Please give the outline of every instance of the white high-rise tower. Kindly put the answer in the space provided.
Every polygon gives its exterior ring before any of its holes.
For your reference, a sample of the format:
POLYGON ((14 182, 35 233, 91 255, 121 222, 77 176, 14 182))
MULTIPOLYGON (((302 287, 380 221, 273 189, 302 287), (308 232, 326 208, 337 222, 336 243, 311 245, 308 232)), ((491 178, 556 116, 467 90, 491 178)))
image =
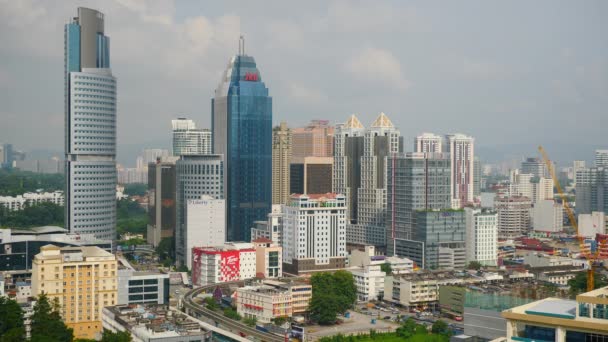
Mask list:
POLYGON ((450 153, 451 161, 451 181, 452 207, 457 208, 462 208, 468 203, 474 203, 474 138, 463 134, 448 134, 445 139, 443 151, 450 153))
POLYGON ((116 162, 116 80, 110 69, 110 39, 104 33, 104 15, 96 10, 79 7, 78 16, 65 26, 65 143, 66 165, 65 217, 66 227, 73 233, 92 234, 98 239, 116 239, 116 185, 117 181, 116 162))

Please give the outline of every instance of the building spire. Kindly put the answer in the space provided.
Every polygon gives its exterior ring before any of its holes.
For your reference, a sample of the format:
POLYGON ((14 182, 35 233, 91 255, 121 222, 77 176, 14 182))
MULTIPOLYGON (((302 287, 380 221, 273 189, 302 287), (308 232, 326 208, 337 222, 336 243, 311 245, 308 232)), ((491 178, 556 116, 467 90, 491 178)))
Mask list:
POLYGON ((244 36, 242 35, 240 35, 239 42, 239 55, 245 55, 245 43, 244 36))

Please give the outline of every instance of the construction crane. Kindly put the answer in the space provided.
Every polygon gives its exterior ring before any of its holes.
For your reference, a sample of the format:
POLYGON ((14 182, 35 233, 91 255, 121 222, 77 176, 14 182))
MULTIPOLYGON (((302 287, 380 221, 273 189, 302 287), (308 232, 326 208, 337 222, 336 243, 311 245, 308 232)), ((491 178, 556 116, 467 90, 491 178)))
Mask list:
POLYGON ((598 258, 599 248, 596 248, 596 252, 592 253, 587 247, 584 242, 586 238, 579 234, 577 221, 572 209, 568 203, 567 198, 562 189, 552 164, 543 147, 539 145, 538 149, 545 163, 553 181, 554 186, 562 200, 562 203, 570 222, 574 229, 581 253, 586 259, 588 263, 587 276, 587 292, 594 290, 594 281, 595 263, 598 258))

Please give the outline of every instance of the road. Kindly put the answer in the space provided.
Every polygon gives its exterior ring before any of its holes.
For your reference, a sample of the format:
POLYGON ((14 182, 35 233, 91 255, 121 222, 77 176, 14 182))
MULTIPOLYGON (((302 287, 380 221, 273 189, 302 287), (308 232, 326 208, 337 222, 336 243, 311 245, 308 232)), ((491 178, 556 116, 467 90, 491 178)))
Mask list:
MULTIPOLYGON (((216 285, 209 285, 207 286, 188 291, 183 297, 183 304, 187 313, 195 317, 206 318, 220 328, 239 334, 243 334, 249 337, 254 337, 256 341, 275 342, 283 342, 285 338, 273 334, 262 332, 227 318, 217 312, 209 310, 194 301, 194 298, 199 294, 215 288, 216 285)), ((238 284, 242 282, 234 282, 232 283, 223 283, 222 285, 238 284)))

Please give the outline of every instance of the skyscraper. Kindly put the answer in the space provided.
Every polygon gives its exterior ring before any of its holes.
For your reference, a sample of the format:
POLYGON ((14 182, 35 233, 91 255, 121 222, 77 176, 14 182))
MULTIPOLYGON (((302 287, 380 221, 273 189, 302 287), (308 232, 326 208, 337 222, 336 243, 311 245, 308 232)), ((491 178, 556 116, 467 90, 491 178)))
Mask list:
POLYGON ((433 152, 438 153, 442 152, 442 137, 438 135, 431 133, 423 133, 416 137, 414 144, 415 148, 415 152, 433 152))
POLYGON ((541 158, 530 157, 521 162, 521 174, 531 174, 535 177, 543 177, 547 178, 549 176, 548 171, 544 162, 541 158))
MULTIPOLYGON (((190 263, 191 248, 202 242, 192 239, 197 237, 197 232, 189 231, 196 228, 188 225, 190 218, 195 217, 200 219, 200 215, 189 212, 193 207, 189 204, 197 204, 200 199, 204 196, 209 196, 215 199, 223 199, 224 193, 224 182, 225 166, 222 155, 215 155, 183 155, 176 163, 176 227, 175 231, 176 251, 176 260, 179 265, 185 265, 190 263)), ((217 202, 213 202, 212 206, 214 210, 214 219, 217 219, 217 202)))
POLYGON ((212 100, 212 115, 213 149, 214 153, 224 155, 226 171, 224 175, 225 179, 225 195, 227 210, 227 236, 229 241, 250 241, 250 229, 255 221, 266 219, 267 214, 271 211, 272 191, 272 99, 269 95, 269 91, 262 79, 253 57, 244 54, 244 43, 241 38, 241 47, 238 55, 232 57, 215 92, 215 96, 212 100))
POLYGON ((608 168, 608 150, 596 150, 595 153, 595 166, 598 167, 608 168))
POLYGON ((461 134, 448 134, 445 139, 443 151, 450 153, 451 161, 451 181, 452 207, 457 208, 462 208, 468 203, 474 203, 474 138, 461 134))
POLYGON ((578 171, 576 176, 577 180, 576 187, 576 210, 577 214, 590 214, 595 211, 608 212, 608 169, 600 167, 595 167, 593 168, 585 168, 578 171))
POLYGON ((333 157, 334 127, 329 125, 329 121, 325 120, 312 120, 308 126, 293 129, 293 156, 298 158, 311 157, 333 157))
POLYGON ((409 153, 398 155, 388 160, 387 167, 387 213, 386 217, 387 255, 395 255, 401 244, 406 244, 415 238, 413 230, 414 224, 414 211, 419 210, 445 209, 451 206, 450 184, 451 171, 450 156, 446 153, 409 153))
MULTIPOLYGON (((360 183, 353 200, 356 204, 356 210, 351 218, 347 231, 347 242, 352 244, 384 246, 386 242, 385 232, 386 194, 386 168, 387 160, 403 150, 403 141, 399 132, 385 114, 381 113, 363 135, 363 149, 359 165, 360 183)), ((340 139, 352 139, 347 136, 340 139)))
POLYGON ((194 121, 186 118, 180 118, 172 120, 173 140, 173 156, 211 154, 212 152, 212 134, 210 130, 206 129, 197 129, 194 121))
POLYGON ((148 211, 147 242, 157 247, 163 238, 170 238, 175 236, 176 220, 176 157, 168 157, 164 159, 160 159, 153 163, 149 163, 148 168, 148 211))
POLYGON ((471 261, 477 261, 484 265, 497 266, 497 253, 498 255, 497 242, 498 238, 497 223, 498 217, 495 211, 484 209, 476 209, 469 207, 465 208, 466 222, 466 247, 467 263, 471 261))
POLYGON ((509 239, 521 236, 527 233, 531 227, 531 214, 532 202, 528 197, 522 196, 512 196, 508 197, 498 197, 495 199, 494 206, 498 213, 498 219, 497 223, 498 229, 498 237, 502 239, 509 239))
POLYGON ((292 153, 292 133, 285 122, 281 122, 281 124, 273 128, 272 143, 272 204, 284 204, 289 200, 290 192, 290 164, 292 153))
POLYGON ((73 233, 93 234, 97 239, 116 239, 116 184, 117 180, 116 167, 116 80, 110 69, 110 39, 104 34, 104 15, 96 10, 80 7, 78 11, 78 16, 65 26, 65 121, 66 193, 65 217, 66 227, 73 233))

